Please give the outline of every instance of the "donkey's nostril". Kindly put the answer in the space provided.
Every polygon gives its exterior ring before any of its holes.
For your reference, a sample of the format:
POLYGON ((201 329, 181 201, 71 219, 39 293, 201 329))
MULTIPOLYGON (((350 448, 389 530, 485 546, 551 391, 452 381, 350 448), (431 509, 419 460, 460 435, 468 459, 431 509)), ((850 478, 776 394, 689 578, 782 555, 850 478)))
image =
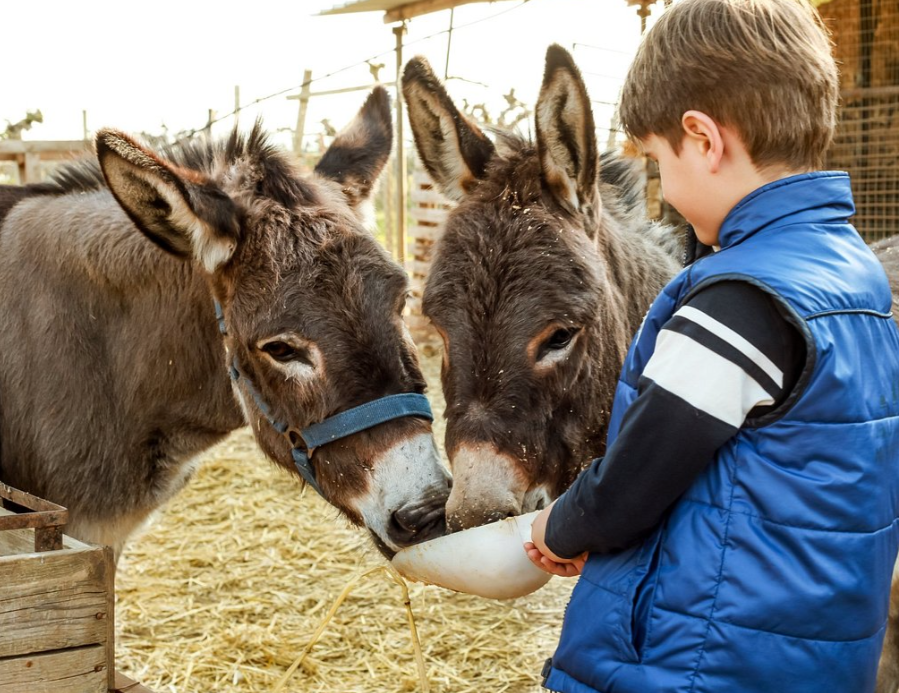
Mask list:
POLYGON ((445 510, 443 504, 433 505, 424 505, 420 504, 411 504, 397 510, 391 516, 388 532, 392 540, 398 545, 405 546, 426 541, 444 534, 446 530, 445 517, 445 510))

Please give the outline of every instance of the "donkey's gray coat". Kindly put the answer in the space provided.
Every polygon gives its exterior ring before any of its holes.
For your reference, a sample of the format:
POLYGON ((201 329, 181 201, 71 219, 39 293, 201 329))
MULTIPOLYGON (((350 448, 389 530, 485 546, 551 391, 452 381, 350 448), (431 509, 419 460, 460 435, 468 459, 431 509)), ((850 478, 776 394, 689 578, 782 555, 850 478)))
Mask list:
MULTIPOLYGON (((0 479, 69 508, 71 534, 120 549, 129 534, 189 480, 196 455, 248 422, 266 455, 293 472, 289 442, 271 427, 244 383, 248 377, 278 419, 299 430, 334 413, 392 393, 424 391, 424 381, 401 317, 407 278, 365 229, 358 210, 366 203, 391 147, 390 107, 386 92, 378 87, 348 129, 335 140, 312 176, 302 177, 267 140, 259 125, 246 137, 236 132, 223 143, 195 142, 169 152, 165 160, 124 135, 106 130, 97 135, 98 162, 64 168, 50 184, 0 189, 0 479), (213 295, 223 304, 229 335, 220 334, 213 308, 213 295), (226 366, 235 358, 246 378, 233 387, 226 366)), ((319 448, 311 459, 326 497, 352 521, 369 527, 379 547, 388 552, 443 531, 443 507, 448 493, 447 474, 440 465, 427 422, 407 417, 319 448)))

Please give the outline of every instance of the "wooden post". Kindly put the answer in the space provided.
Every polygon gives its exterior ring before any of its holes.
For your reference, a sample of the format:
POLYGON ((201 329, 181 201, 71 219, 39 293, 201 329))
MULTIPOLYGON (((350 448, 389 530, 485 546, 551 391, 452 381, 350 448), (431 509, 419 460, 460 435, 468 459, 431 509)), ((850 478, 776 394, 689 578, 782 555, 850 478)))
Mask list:
POLYGON ((234 110, 235 126, 239 123, 239 114, 241 109, 240 90, 240 86, 235 84, 234 89, 234 110))
POLYGON ((302 146, 305 127, 305 122, 311 90, 310 85, 312 77, 312 70, 305 70, 299 98, 299 105, 296 126, 293 143, 294 152, 298 156, 302 156, 302 146))
POLYGON ((83 138, 87 142, 89 139, 89 133, 88 124, 87 111, 83 110, 82 112, 83 138))
POLYGON ((401 86, 403 63, 403 37, 406 32, 406 25, 404 20, 399 26, 392 29, 396 37, 396 122, 397 141, 396 146, 397 170, 397 193, 396 226, 396 258, 402 265, 405 261, 406 243, 406 163, 404 147, 403 107, 402 90, 401 86))
POLYGON ((24 157, 24 165, 22 169, 23 177, 23 184, 39 182, 38 173, 39 171, 40 155, 34 152, 27 152, 24 157))

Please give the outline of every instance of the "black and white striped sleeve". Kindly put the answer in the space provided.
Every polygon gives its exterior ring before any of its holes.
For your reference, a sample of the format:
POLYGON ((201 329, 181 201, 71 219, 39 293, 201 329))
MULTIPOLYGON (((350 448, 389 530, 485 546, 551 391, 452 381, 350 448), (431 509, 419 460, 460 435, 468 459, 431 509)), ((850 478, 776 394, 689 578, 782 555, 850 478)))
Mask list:
POLYGON ((715 451, 736 434, 747 418, 759 416, 777 407, 793 390, 805 360, 805 343, 797 328, 782 315, 774 299, 760 289, 744 282, 728 281, 711 285, 682 306, 660 331, 654 351, 638 384, 638 396, 624 416, 619 434, 603 460, 594 461, 555 504, 549 520, 546 537, 548 546, 561 557, 573 557, 585 551, 606 552, 625 548, 652 531, 670 507, 713 458, 715 451))

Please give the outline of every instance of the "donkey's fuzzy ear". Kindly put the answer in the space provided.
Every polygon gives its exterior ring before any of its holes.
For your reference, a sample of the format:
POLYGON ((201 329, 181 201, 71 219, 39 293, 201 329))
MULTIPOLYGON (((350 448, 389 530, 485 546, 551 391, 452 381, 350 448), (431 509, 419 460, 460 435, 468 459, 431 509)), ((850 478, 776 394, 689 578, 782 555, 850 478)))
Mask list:
POLYGON ((163 249, 178 256, 197 260, 207 271, 212 272, 229 260, 237 245, 240 231, 236 207, 231 198, 197 172, 179 169, 167 163, 123 133, 111 130, 101 130, 96 137, 97 156, 108 185, 119 204, 142 232, 163 249))
POLYGON ((593 114, 583 79, 570 54, 563 48, 554 44, 547 51, 544 77, 536 108, 536 129, 538 149, 544 181, 556 200, 572 214, 585 213, 598 218, 600 201, 597 189, 599 161, 593 114))
POLYGON ((384 87, 376 86, 352 122, 340 132, 315 167, 316 174, 339 182, 353 209, 361 210, 363 204, 369 200, 375 183, 388 160, 391 150, 393 134, 389 94, 384 87))
POLYGON ((410 122, 419 155, 433 180, 448 198, 460 201, 485 174, 487 165, 495 153, 495 146, 482 132, 457 109, 425 58, 419 56, 408 62, 404 70, 402 85, 410 122))

